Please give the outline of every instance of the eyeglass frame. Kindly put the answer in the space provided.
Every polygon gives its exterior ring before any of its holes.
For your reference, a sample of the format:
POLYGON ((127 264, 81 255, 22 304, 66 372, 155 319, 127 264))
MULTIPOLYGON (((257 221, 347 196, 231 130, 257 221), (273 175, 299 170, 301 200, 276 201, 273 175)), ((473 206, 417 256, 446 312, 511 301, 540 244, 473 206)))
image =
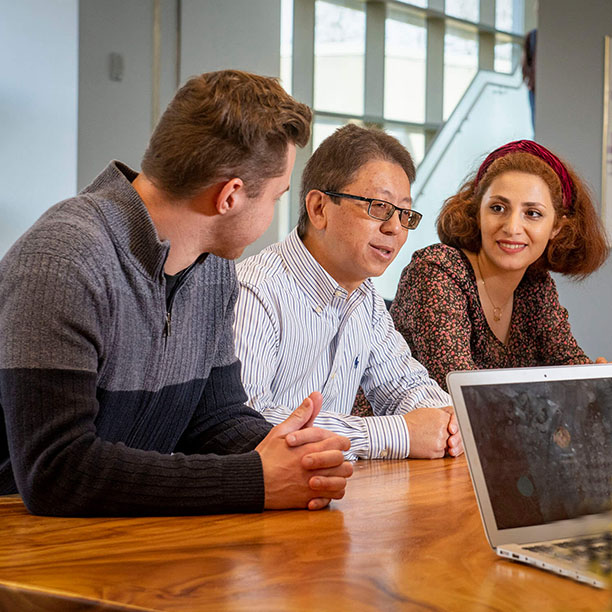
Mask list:
POLYGON ((367 213, 370 217, 379 221, 387 221, 392 218, 396 211, 399 211, 399 218, 401 226, 405 229, 409 230, 413 230, 417 228, 423 216, 421 213, 413 209, 408 209, 399 207, 390 202, 377 198, 370 198, 343 193, 325 190, 320 190, 322 193, 331 197, 344 198, 368 202, 368 208, 367 213), (371 212, 373 202, 381 202, 392 207, 390 210, 391 211, 386 218, 381 218, 374 216, 371 212), (410 222, 411 218, 415 218, 416 220, 413 226, 405 225, 402 222, 402 216, 406 213, 408 213, 408 221, 410 222))

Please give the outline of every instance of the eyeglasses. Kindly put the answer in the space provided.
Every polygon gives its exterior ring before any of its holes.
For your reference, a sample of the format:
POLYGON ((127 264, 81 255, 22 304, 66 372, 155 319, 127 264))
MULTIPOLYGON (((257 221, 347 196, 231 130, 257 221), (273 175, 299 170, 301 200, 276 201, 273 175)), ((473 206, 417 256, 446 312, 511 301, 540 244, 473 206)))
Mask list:
POLYGON ((330 191, 321 191, 327 196, 339 198, 345 198, 367 202, 368 204, 367 214, 376 220, 385 221, 390 220, 397 209, 399 216, 400 224, 405 228, 411 230, 415 229, 419 224, 422 218, 422 214, 414 210, 410 209, 401 208, 389 202, 383 200, 330 191))

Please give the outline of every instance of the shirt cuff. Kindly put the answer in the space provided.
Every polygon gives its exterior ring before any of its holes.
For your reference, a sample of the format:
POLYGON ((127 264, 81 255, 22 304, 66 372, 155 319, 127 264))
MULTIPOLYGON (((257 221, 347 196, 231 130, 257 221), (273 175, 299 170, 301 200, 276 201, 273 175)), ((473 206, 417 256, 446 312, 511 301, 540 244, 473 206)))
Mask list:
POLYGON ((410 447, 410 442, 408 426, 402 415, 388 415, 386 416, 380 416, 364 417, 366 428, 370 443, 370 453, 369 457, 373 459, 401 459, 409 457, 410 447))

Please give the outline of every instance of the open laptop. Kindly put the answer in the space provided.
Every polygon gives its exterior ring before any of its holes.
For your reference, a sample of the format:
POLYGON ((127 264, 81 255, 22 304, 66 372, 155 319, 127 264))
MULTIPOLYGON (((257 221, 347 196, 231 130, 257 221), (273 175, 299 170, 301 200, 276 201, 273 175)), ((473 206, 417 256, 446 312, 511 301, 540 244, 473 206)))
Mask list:
POLYGON ((487 538, 498 555, 542 568, 603 588, 611 582, 612 540, 612 364, 604 364, 450 372, 446 379, 453 399, 472 480, 487 538))

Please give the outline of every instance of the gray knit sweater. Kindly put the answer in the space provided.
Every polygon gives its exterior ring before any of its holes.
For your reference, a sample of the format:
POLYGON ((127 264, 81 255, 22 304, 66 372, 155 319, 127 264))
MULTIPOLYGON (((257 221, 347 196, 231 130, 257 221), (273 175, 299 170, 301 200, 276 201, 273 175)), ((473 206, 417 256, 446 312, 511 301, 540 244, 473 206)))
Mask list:
POLYGON ((0 263, 0 403, 5 419, 0 421, 0 493, 19 491, 31 513, 54 515, 147 515, 262 511, 264 499, 263 472, 260 457, 253 449, 272 427, 257 413, 244 405, 246 398, 240 380, 240 363, 235 357, 231 326, 237 287, 233 263, 211 255, 198 261, 176 288, 171 306, 172 325, 168 334, 164 266, 170 244, 160 242, 148 212, 131 184, 137 173, 115 161, 79 195, 53 206, 11 249, 0 263))

